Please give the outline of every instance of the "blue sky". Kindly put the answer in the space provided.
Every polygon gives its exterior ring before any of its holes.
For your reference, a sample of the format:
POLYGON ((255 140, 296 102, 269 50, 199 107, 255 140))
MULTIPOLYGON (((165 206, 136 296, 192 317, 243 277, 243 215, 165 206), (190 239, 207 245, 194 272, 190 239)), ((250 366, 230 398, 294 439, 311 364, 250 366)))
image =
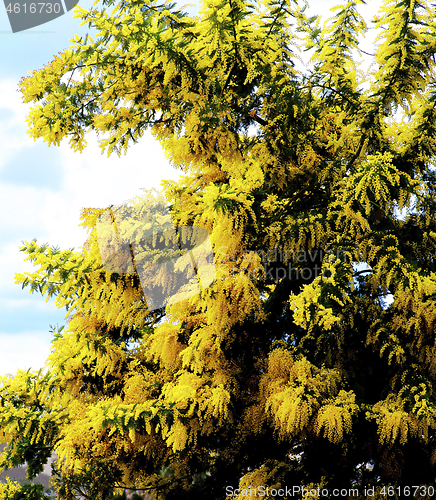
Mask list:
MULTIPOLYGON (((63 324, 65 311, 56 308, 53 300, 48 302, 39 294, 32 294, 14 283, 15 272, 34 271, 32 264, 23 261, 24 256, 18 249, 22 240, 36 240, 63 248, 80 247, 86 239, 86 232, 78 226, 81 209, 91 207, 101 208, 113 204, 119 204, 139 194, 141 188, 159 188, 161 179, 177 179, 180 172, 171 167, 164 155, 159 144, 150 134, 145 136, 141 143, 130 148, 127 155, 120 158, 102 155, 95 136, 88 137, 88 146, 82 154, 71 151, 66 142, 57 147, 49 147, 41 140, 35 142, 27 135, 25 119, 29 106, 22 103, 21 95, 17 90, 19 80, 33 70, 39 69, 52 60, 54 55, 68 47, 70 37, 87 34, 88 26, 81 27, 71 11, 50 22, 26 31, 12 33, 3 3, 0 8, 0 204, 1 211, 0 232, 0 374, 13 373, 18 369, 41 368, 50 350, 51 336, 48 325, 63 324)), ((311 2, 311 13, 330 17, 329 9, 338 2, 330 0, 311 2)), ((376 13, 379 2, 369 2, 361 11, 367 19, 376 13)), ((85 8, 91 7, 93 1, 81 0, 80 5, 85 8)), ((362 48, 370 52, 371 45, 362 48)))

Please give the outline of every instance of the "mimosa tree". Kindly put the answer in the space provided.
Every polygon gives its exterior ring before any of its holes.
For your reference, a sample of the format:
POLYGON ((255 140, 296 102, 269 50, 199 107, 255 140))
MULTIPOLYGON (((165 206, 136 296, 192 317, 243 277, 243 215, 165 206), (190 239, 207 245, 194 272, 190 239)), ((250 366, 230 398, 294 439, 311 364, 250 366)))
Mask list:
MULTIPOLYGON (((213 252, 213 278, 202 285, 195 247, 190 284, 199 284, 199 291, 155 308, 148 303, 138 258, 167 241, 148 239, 149 250, 133 251, 140 238, 141 210, 156 203, 150 193, 123 207, 85 209, 81 218, 90 235, 81 251, 55 249, 32 241, 21 249, 38 268, 34 274, 17 275, 17 282, 56 300, 68 313, 67 327, 54 332, 53 349, 44 372, 22 372, 2 380, 0 414, 1 439, 9 445, 1 463, 4 468, 26 462, 33 478, 53 451, 60 457, 54 470, 59 499, 106 499, 119 488, 137 489, 159 499, 226 499, 250 496, 333 497, 334 487, 349 491, 343 498, 366 498, 369 486, 379 498, 409 496, 431 497, 436 473, 436 304, 436 179, 433 166, 436 148, 435 25, 433 7, 427 2, 387 1, 373 22, 380 32, 372 70, 360 71, 358 38, 368 31, 354 0, 337 7, 331 20, 323 25, 290 0, 204 0, 198 17, 190 17, 168 2, 144 4, 135 0, 88 10, 76 6, 76 14, 99 31, 96 40, 76 38, 70 48, 20 83, 25 102, 35 103, 28 117, 30 135, 56 145, 68 137, 75 152, 84 149, 89 131, 101 132, 102 151, 120 154, 150 129, 174 166, 185 173, 179 182, 164 182, 165 199, 174 228, 197 227, 207 232, 213 252), (133 230, 124 232, 123 249, 111 249, 116 265, 107 266, 97 226, 110 213, 114 214, 107 227, 115 230, 117 213, 134 218, 133 230), (313 49, 313 65, 301 73, 295 66, 299 49, 313 49), (74 72, 66 84, 60 79, 74 72)), ((24 498, 17 485, 2 486, 0 499, 24 498)), ((173 277, 166 267, 156 278, 164 289, 173 277)))

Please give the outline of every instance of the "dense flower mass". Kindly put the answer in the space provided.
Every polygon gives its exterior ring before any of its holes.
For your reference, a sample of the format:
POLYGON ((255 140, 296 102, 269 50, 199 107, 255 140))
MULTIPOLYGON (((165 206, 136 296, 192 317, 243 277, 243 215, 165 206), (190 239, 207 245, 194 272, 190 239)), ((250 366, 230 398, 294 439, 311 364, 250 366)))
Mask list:
MULTIPOLYGON (((195 249, 190 250, 199 292, 152 309, 137 265, 158 247, 156 235, 134 256, 142 221, 134 218, 125 248, 132 267, 107 268, 96 229, 103 214, 140 212, 158 205, 158 194, 147 191, 125 207, 85 209, 81 217, 90 234, 81 251, 55 249, 32 240, 20 248, 39 269, 16 277, 17 283, 52 298, 68 311, 67 326, 54 332, 53 347, 45 372, 21 372, 2 379, 0 387, 0 439, 8 444, 0 465, 6 468, 27 462, 30 477, 35 477, 53 451, 59 458, 52 472, 58 500, 105 500, 128 489, 162 500, 245 498, 247 492, 270 492, 298 486, 295 499, 309 490, 357 489, 359 498, 366 498, 365 488, 376 488, 374 498, 385 498, 381 486, 400 496, 400 485, 432 485, 436 476, 436 177, 433 169, 436 149, 435 70, 436 26, 433 7, 425 2, 387 0, 373 22, 381 30, 374 57, 375 69, 363 74, 352 54, 359 53, 358 40, 368 29, 357 9, 362 0, 344 2, 324 25, 291 0, 204 0, 198 17, 190 17, 169 3, 103 0, 102 9, 76 7, 76 16, 100 30, 96 39, 75 37, 70 48, 20 83, 25 102, 34 103, 27 120, 31 136, 57 145, 67 137, 73 149, 82 151, 89 131, 100 132, 102 151, 120 153, 150 129, 174 165, 185 173, 179 182, 164 182, 165 203, 175 228, 198 227, 207 231, 214 257, 213 280, 204 287, 195 249), (293 62, 301 49, 314 49, 313 65, 300 73, 293 62), (393 119, 399 109, 404 118, 393 119)), ((147 284, 168 290, 173 276, 163 264, 147 284)), ((0 485, 1 500, 24 498, 18 484, 0 485)), ((191 263, 187 257, 177 268, 182 271, 191 263)))

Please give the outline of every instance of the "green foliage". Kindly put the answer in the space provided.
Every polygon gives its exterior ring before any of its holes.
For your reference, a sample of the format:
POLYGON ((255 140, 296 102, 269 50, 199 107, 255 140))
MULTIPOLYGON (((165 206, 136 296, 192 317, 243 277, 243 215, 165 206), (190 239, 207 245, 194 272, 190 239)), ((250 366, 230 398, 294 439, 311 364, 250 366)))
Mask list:
MULTIPOLYGON (((173 165, 185 172, 180 182, 164 182, 165 200, 148 191, 124 207, 84 209, 81 219, 90 232, 83 249, 63 251, 31 241, 20 248, 39 269, 16 277, 16 282, 55 300, 68 311, 68 326, 56 329, 46 371, 4 378, 0 387, 0 428, 9 446, 0 465, 30 462, 30 474, 36 473, 53 450, 61 457, 52 470, 59 500, 72 500, 83 493, 93 500, 104 500, 126 488, 152 494, 153 500, 245 498, 248 492, 294 485, 310 488, 359 488, 359 498, 365 498, 364 486, 378 487, 375 498, 385 498, 381 487, 434 483, 436 471, 436 269, 435 78, 436 29, 433 8, 425 2, 387 0, 371 24, 381 29, 374 57, 375 68, 363 73, 353 55, 368 28, 359 13, 360 1, 350 1, 333 9, 333 17, 322 26, 319 16, 308 17, 295 1, 205 0, 198 18, 191 18, 173 5, 130 1, 77 10, 77 15, 100 31, 96 40, 76 38, 52 63, 20 83, 25 102, 35 103, 28 117, 29 134, 55 145, 68 136, 72 149, 82 150, 89 131, 102 132, 101 150, 120 153, 150 130, 161 144, 173 165), (129 250, 141 240, 142 216, 153 207, 168 207, 174 226, 198 226, 207 230, 214 253, 214 280, 194 295, 182 296, 153 311, 138 272, 139 254, 134 269, 106 268, 97 236, 99 216, 109 213, 129 218, 129 250), (294 64, 299 51, 314 49, 313 66, 300 73, 294 64), (83 81, 59 82, 68 71, 80 72, 83 81), (395 111, 402 110, 405 119, 395 120, 395 111)), ((147 285, 170 284, 172 276, 162 270, 147 285)), ((13 498, 14 484, 0 488, 0 499, 13 498)), ((205 279, 194 247, 196 283, 205 279)), ((122 250, 114 250, 113 262, 123 261, 122 250)))

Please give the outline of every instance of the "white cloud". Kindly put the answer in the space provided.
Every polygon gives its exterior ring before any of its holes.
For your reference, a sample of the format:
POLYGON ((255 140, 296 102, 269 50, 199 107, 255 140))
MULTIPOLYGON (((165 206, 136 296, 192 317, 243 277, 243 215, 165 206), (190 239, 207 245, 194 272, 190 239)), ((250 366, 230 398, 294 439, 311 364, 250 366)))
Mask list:
MULTIPOLYGON (((178 179, 180 172, 171 167, 159 145, 150 134, 146 134, 138 144, 129 148, 127 155, 119 158, 115 155, 109 158, 102 155, 95 134, 87 136, 88 146, 82 154, 73 152, 66 142, 61 144, 58 155, 53 155, 52 148, 47 150, 46 162, 58 161, 63 177, 58 189, 10 183, 0 183, 0 206, 3 216, 0 222, 1 239, 0 246, 0 374, 15 373, 17 369, 41 368, 50 352, 50 335, 47 330, 37 330, 53 313, 53 325, 63 313, 54 306, 54 299, 47 303, 39 294, 29 295, 27 288, 21 291, 20 286, 14 283, 15 273, 34 272, 36 268, 29 262, 23 262, 26 255, 18 250, 21 240, 37 238, 39 243, 47 242, 63 249, 82 246, 87 236, 85 229, 78 226, 82 208, 103 208, 111 204, 120 204, 140 194, 140 188, 160 188, 161 179, 178 179), (20 321, 24 327, 21 333, 7 332, 8 326, 19 330, 20 321), (36 327, 35 331, 28 331, 33 319, 36 327)), ((16 155, 25 148, 31 148, 36 144, 26 133, 25 117, 30 106, 22 103, 20 94, 16 91, 18 83, 11 80, 0 80, 0 146, 1 153, 0 169, 12 164, 16 155)), ((34 169, 42 167, 35 163, 34 169)), ((49 178, 46 186, 50 186, 49 178)))
MULTIPOLYGON (((9 297, 13 296, 16 289, 20 287, 14 283, 14 277, 16 272, 32 272, 34 268, 31 262, 24 262, 25 254, 20 252, 14 243, 11 243, 0 247, 0 296, 5 297, 9 297)), ((0 331, 1 329, 1 323, 0 325, 0 331)))
POLYGON ((28 105, 22 102, 21 93, 17 91, 18 89, 18 82, 12 79, 2 79, 0 82, 0 108, 4 108, 13 110, 15 114, 21 116, 16 116, 16 120, 20 120, 24 118, 26 113, 26 108, 28 108, 28 105))
POLYGON ((81 75, 79 70, 73 70, 66 73, 61 77, 60 82, 66 84, 64 85, 68 85, 72 82, 83 82, 85 77, 83 76, 85 75, 81 75))
POLYGON ((94 207, 107 205, 113 203, 121 203, 141 193, 140 188, 160 188, 161 179, 177 179, 181 173, 170 165, 163 152, 160 145, 148 132, 143 136, 138 144, 130 146, 126 155, 118 157, 115 153, 108 158, 106 154, 102 154, 95 134, 88 134, 87 139, 88 145, 81 154, 72 152, 69 148, 67 143, 61 145, 62 158, 65 175, 65 186, 68 191, 73 192, 77 195, 77 201, 85 205, 94 207))
POLYGON ((15 374, 18 369, 26 370, 29 368, 36 370, 44 367, 45 362, 50 353, 51 347, 49 337, 46 331, 32 331, 14 334, 0 333, 0 377, 9 374, 15 374))
POLYGON ((25 118, 29 108, 29 105, 22 102, 21 94, 17 92, 18 86, 18 82, 11 79, 2 79, 0 82, 0 149, 1 153, 0 158, 0 167, 7 163, 7 162, 18 149, 25 147, 30 147, 34 144, 31 138, 25 132, 26 129, 25 118), (1 118, 6 115, 6 119, 1 118))

